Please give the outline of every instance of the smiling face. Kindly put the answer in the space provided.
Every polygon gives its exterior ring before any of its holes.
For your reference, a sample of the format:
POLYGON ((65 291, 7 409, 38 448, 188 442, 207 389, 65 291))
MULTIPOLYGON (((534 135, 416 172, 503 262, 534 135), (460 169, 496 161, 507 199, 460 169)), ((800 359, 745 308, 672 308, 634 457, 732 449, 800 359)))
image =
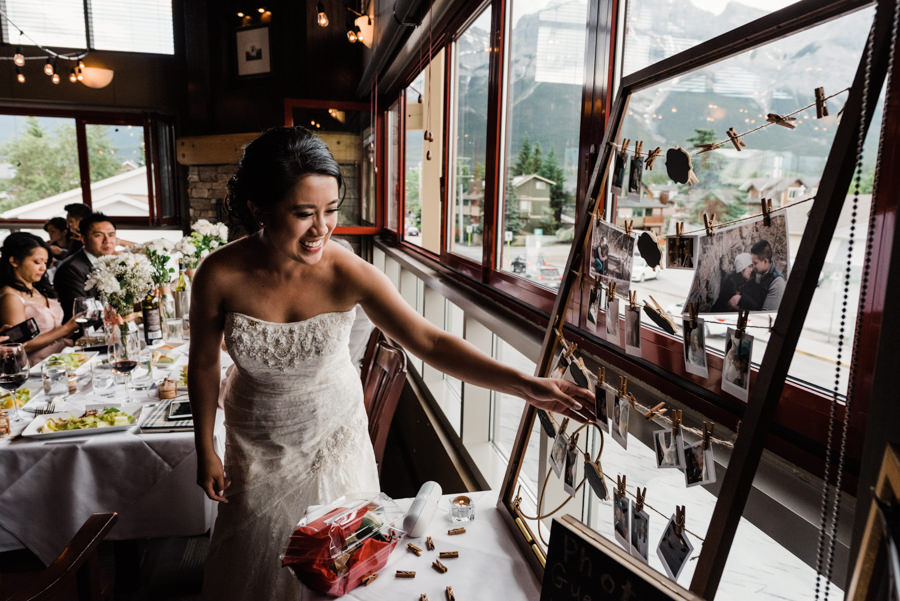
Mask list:
POLYGON ((267 242, 283 252, 289 257, 299 262, 312 265, 319 261, 330 236, 337 224, 340 205, 339 193, 337 180, 332 176, 312 174, 303 177, 293 186, 282 201, 277 204, 271 214, 262 216, 264 225, 264 237, 267 242))
POLYGON ((40 281, 46 271, 48 259, 48 252, 42 247, 35 247, 29 255, 24 258, 20 263, 13 258, 9 258, 16 277, 27 285, 30 285, 40 281))

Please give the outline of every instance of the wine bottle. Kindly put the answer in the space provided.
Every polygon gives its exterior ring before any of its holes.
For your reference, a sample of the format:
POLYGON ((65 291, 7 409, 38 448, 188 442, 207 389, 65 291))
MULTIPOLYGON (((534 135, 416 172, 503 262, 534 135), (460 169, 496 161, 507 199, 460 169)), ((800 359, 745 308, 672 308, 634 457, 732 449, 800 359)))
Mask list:
POLYGON ((159 302, 151 290, 145 297, 142 302, 142 311, 144 330, 144 335, 147 345, 151 345, 155 344, 162 339, 162 332, 159 302))
POLYGON ((183 262, 179 261, 178 267, 179 271, 174 290, 175 310, 175 317, 187 319, 189 313, 189 308, 191 289, 190 279, 185 273, 183 266, 183 262))
POLYGON ((159 305, 161 321, 161 327, 165 337, 168 338, 169 326, 169 321, 176 318, 176 304, 170 285, 164 285, 160 287, 161 293, 159 299, 159 305))

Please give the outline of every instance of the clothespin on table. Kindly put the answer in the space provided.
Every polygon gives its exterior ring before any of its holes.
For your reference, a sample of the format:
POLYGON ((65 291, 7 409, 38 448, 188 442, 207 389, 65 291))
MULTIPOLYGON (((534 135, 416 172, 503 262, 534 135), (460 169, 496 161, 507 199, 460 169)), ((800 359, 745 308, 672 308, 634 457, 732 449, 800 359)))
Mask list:
POLYGON ((676 506, 675 516, 675 520, 674 525, 676 534, 682 535, 685 526, 686 518, 686 506, 676 506))
POLYGON ((739 339, 742 337, 746 329, 749 316, 749 310, 741 310, 738 314, 736 329, 735 333, 735 337, 739 339))
POLYGON ((741 151, 743 147, 747 146, 740 135, 736 131, 732 126, 726 133, 729 139, 732 143, 737 151, 741 151))
POLYGON ((629 308, 632 310, 637 310, 637 290, 633 290, 629 292, 629 308))
POLYGON ((770 199, 762 198, 761 201, 762 212, 764 224, 767 228, 771 226, 771 219, 770 214, 772 210, 772 200, 770 199))
POLYGON ((642 488, 636 488, 635 495, 636 498, 634 510, 635 512, 639 512, 643 511, 645 498, 646 498, 646 487, 642 488))
POLYGON ((652 171, 655 160, 658 158, 661 152, 661 147, 656 147, 656 148, 648 152, 647 158, 645 160, 645 168, 652 171))
POLYGON ((714 424, 709 422, 704 422, 702 426, 702 448, 705 450, 710 448, 710 439, 714 428, 714 424))
POLYGON ((596 372, 598 385, 602 387, 605 383, 605 367, 598 367, 596 372))
POLYGON ((631 236, 633 231, 633 225, 634 221, 633 219, 631 220, 624 220, 623 223, 626 235, 631 236))
POLYGON ((667 409, 664 402, 661 402, 656 405, 644 413, 644 418, 649 421, 658 416, 662 417, 668 410, 667 409))
POLYGON ((775 113, 768 113, 766 117, 767 122, 772 123, 791 129, 795 129, 796 125, 792 122, 797 120, 795 117, 785 116, 775 113))
POLYGON ((820 119, 829 115, 827 104, 823 87, 818 87, 814 89, 816 109, 816 119, 820 119))
POLYGON ((622 497, 626 495, 626 481, 627 475, 617 475, 616 479, 617 483, 617 496, 622 497))
POLYGON ((706 213, 703 213, 703 217, 704 225, 706 232, 707 236, 713 236, 713 230, 715 227, 715 223, 716 219, 715 214, 711 216, 706 213))
POLYGON ((689 319, 690 327, 693 329, 695 326, 696 321, 698 312, 697 304, 692 302, 687 304, 689 319))

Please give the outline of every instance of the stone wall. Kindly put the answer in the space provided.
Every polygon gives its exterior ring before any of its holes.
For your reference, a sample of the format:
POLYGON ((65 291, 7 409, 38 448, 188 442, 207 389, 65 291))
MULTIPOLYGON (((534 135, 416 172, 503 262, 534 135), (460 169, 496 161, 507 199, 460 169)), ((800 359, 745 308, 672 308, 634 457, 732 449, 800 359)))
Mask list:
POLYGON ((225 199, 227 192, 227 181, 235 173, 236 165, 227 164, 225 165, 190 165, 187 178, 188 184, 189 214, 191 222, 201 219, 206 219, 210 221, 227 221, 227 212, 225 208, 225 199))

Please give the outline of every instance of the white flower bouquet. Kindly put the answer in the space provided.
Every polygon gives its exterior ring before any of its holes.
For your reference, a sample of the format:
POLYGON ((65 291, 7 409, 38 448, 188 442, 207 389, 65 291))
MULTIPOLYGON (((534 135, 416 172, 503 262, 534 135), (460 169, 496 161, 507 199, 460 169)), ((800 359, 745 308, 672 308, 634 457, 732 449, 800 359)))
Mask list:
POLYGON ((138 253, 143 253, 151 264, 153 281, 156 286, 161 286, 170 283, 175 273, 175 269, 169 265, 171 258, 171 254, 175 247, 175 243, 170 240, 163 238, 159 238, 140 245, 136 245, 132 247, 132 251, 138 253))
POLYGON ((134 304, 141 300, 154 286, 153 267, 145 255, 124 252, 117 255, 108 255, 99 258, 86 280, 85 289, 96 290, 101 300, 115 310, 119 315, 124 317, 132 312, 134 304))
POLYGON ((213 251, 226 244, 228 239, 228 227, 221 223, 214 224, 202 218, 193 224, 191 233, 180 240, 175 246, 175 250, 181 253, 185 269, 196 269, 200 261, 213 251))

